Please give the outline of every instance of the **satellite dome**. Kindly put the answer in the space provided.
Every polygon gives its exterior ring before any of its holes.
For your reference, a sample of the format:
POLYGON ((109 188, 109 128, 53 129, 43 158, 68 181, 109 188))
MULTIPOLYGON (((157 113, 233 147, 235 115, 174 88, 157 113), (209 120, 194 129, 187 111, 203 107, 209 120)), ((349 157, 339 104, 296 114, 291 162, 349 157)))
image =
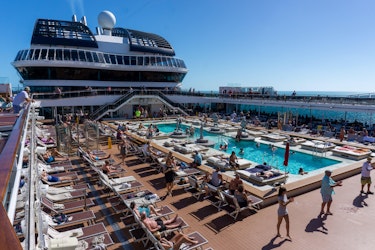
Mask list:
POLYGON ((112 12, 105 10, 107 11, 102 11, 98 16, 98 22, 100 26, 104 29, 111 29, 115 26, 116 22, 116 18, 112 12))

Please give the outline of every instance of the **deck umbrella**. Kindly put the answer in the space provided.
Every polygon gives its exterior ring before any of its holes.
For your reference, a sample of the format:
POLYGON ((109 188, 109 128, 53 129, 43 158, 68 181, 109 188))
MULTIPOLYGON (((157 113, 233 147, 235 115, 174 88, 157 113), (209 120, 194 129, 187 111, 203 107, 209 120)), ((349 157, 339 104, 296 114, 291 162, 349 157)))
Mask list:
POLYGON ((290 148, 289 142, 287 142, 285 150, 284 161, 284 166, 288 166, 289 154, 289 146, 290 148))

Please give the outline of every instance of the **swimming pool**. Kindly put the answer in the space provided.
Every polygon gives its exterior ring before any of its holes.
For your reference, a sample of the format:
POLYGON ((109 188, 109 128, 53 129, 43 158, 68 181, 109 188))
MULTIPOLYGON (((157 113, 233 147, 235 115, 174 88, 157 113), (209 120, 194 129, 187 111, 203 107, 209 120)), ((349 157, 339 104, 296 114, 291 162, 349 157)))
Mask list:
MULTIPOLYGON (((284 165, 283 167, 285 148, 277 148, 273 151, 268 144, 261 144, 258 148, 255 141, 242 141, 238 142, 232 138, 203 131, 204 138, 209 140, 215 142, 214 148, 219 150, 220 144, 224 143, 224 141, 228 142, 228 149, 225 153, 231 153, 233 150, 239 158, 240 157, 261 164, 265 162, 270 165, 277 167, 281 170, 285 170, 284 165), (239 154, 241 148, 245 149, 243 155, 239 154)), ((298 174, 298 170, 302 167, 304 171, 308 172, 333 165, 340 163, 341 162, 323 157, 319 157, 315 155, 302 153, 293 150, 291 146, 288 165, 285 169, 292 174, 298 174)), ((160 131, 167 133, 173 132, 176 128, 176 124, 157 124, 160 131)), ((195 129, 195 134, 192 138, 196 139, 200 137, 200 133, 199 129, 195 129)), ((188 126, 182 124, 180 129, 185 130, 188 126)))

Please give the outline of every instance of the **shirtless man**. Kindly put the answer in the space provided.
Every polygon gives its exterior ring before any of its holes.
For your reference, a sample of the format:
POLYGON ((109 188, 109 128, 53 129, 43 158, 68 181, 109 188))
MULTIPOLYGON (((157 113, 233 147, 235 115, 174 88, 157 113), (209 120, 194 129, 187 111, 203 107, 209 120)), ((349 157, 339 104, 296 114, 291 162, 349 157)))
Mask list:
POLYGON ((164 221, 160 219, 155 220, 155 219, 147 217, 145 212, 142 212, 141 215, 141 219, 142 221, 150 232, 163 231, 170 229, 173 229, 179 227, 183 222, 181 218, 176 214, 177 215, 173 218, 168 220, 164 220, 164 221))
POLYGON ((109 160, 105 160, 105 164, 102 167, 102 169, 103 173, 108 175, 109 174, 114 173, 118 173, 123 169, 118 169, 115 167, 111 165, 109 160))

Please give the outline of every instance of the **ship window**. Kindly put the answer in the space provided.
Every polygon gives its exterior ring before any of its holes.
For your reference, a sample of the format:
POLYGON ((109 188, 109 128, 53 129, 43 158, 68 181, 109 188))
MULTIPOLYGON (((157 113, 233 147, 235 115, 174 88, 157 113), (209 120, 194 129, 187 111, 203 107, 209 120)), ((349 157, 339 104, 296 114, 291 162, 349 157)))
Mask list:
POLYGON ((86 56, 88 62, 93 62, 93 60, 92 53, 88 51, 85 52, 86 56))
POLYGON ((22 58, 22 60, 27 60, 25 59, 29 57, 30 50, 25 50, 25 53, 23 53, 22 58))
POLYGON ((48 54, 48 59, 51 60, 55 60, 55 50, 53 49, 49 49, 48 54))
POLYGON ((99 61, 99 60, 98 56, 96 52, 94 52, 92 53, 94 62, 98 63, 99 61))
POLYGON ((164 66, 168 66, 167 59, 164 57, 160 58, 162 59, 162 65, 164 66))
POLYGON ((63 57, 65 61, 70 61, 71 59, 70 50, 64 50, 64 57, 63 57))
POLYGON ((71 59, 74 61, 78 61, 78 54, 77 50, 72 50, 71 53, 71 59))
POLYGON ((15 61, 21 60, 19 59, 21 58, 24 51, 19 51, 17 54, 16 59, 15 57, 15 61))
POLYGON ((143 57, 138 57, 138 65, 143 65, 143 57))
POLYGON ((129 60, 129 56, 124 56, 124 64, 126 65, 130 65, 129 60))
POLYGON ((145 66, 148 66, 150 64, 150 60, 149 57, 144 57, 145 62, 144 63, 145 66))
POLYGON ((110 64, 110 59, 108 54, 104 54, 105 63, 110 64))
POLYGON ((123 57, 119 55, 115 56, 117 57, 117 63, 121 65, 123 64, 123 57))
POLYGON ((38 60, 39 59, 40 49, 36 49, 34 52, 32 60, 38 60))
POLYGON ((110 60, 112 64, 118 64, 116 63, 116 59, 115 55, 111 54, 112 55, 108 55, 110 56, 110 60))
POLYGON ((162 65, 161 60, 161 58, 160 57, 156 57, 157 61, 157 66, 161 66, 162 65))
POLYGON ((41 53, 40 59, 43 60, 47 59, 47 49, 43 49, 42 48, 41 53))
POLYGON ((104 58, 103 53, 98 53, 99 62, 102 63, 104 63, 104 58))
POLYGON ((57 49, 56 52, 56 60, 62 60, 63 56, 62 58, 62 50, 61 49, 57 49))
POLYGON ((131 56, 131 65, 136 65, 136 57, 135 56, 131 56))
POLYGON ((152 66, 156 65, 155 64, 155 57, 150 57, 150 61, 152 66))
POLYGON ((78 50, 79 60, 80 61, 84 61, 85 63, 86 59, 84 51, 80 50, 79 52, 78 50))
POLYGON ((176 59, 176 63, 177 67, 181 67, 180 62, 180 60, 178 59, 176 59))
POLYGON ((29 52, 28 57, 27 55, 27 60, 31 60, 32 57, 34 52, 34 49, 31 49, 29 52))

